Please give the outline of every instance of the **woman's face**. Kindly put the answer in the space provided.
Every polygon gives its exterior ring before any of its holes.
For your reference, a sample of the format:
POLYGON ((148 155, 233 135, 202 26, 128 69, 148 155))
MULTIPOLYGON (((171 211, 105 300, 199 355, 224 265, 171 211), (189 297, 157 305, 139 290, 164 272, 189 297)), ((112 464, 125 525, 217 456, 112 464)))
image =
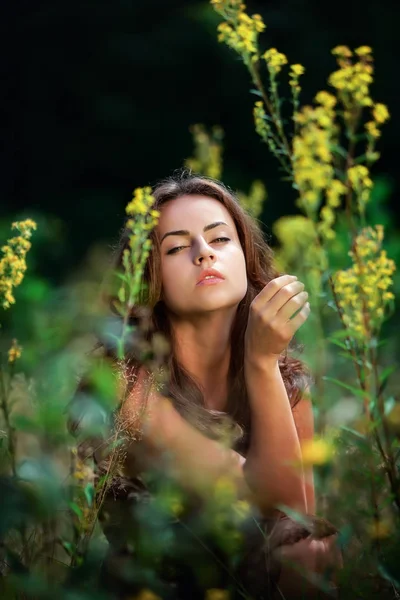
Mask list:
POLYGON ((218 200, 205 196, 185 195, 168 202, 161 207, 161 214, 157 228, 161 249, 162 298, 169 310, 177 316, 200 314, 237 306, 246 294, 247 288, 247 279, 245 259, 234 222, 226 208, 218 200), (198 280, 203 271, 209 268, 216 269, 225 278, 212 285, 199 285, 198 280))

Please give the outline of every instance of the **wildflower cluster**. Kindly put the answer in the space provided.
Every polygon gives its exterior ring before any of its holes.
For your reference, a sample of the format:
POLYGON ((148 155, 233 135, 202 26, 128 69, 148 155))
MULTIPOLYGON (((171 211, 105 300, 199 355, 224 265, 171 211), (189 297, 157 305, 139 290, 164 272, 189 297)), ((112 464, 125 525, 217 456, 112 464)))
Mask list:
POLYGON ((12 364, 21 357, 22 352, 22 348, 18 344, 16 339, 12 339, 12 344, 9 350, 8 351, 8 361, 11 365, 12 364))
POLYGON ((248 64, 255 62, 259 59, 258 46, 258 35, 265 29, 265 25, 260 14, 254 14, 250 16, 245 12, 246 6, 244 3, 233 0, 211 0, 211 3, 217 12, 223 16, 225 20, 218 27, 218 40, 225 43, 234 50, 241 55, 245 63, 248 64))
POLYGON ((267 67, 271 74, 275 75, 281 71, 282 67, 288 63, 287 57, 282 53, 281 53, 275 48, 271 48, 265 52, 262 56, 266 61, 267 67))
POLYGON ((346 46, 337 46, 332 50, 332 54, 337 57, 337 61, 340 68, 331 74, 328 80, 331 86, 337 90, 339 99, 343 104, 350 117, 354 108, 358 108, 366 106, 372 106, 373 103, 370 97, 369 88, 373 80, 372 48, 365 46, 355 49, 354 53, 359 59, 353 62, 353 52, 346 46))
POLYGON ((71 471, 72 479, 72 483, 75 487, 78 493, 75 496, 76 502, 70 504, 70 508, 74 511, 75 516, 79 521, 82 532, 89 530, 91 521, 91 498, 83 491, 93 484, 94 478, 94 473, 92 468, 80 458, 76 447, 71 448, 72 467, 71 471))
POLYGON ((263 204, 267 196, 267 192, 265 186, 261 180, 255 180, 252 184, 249 192, 247 195, 242 192, 238 192, 238 196, 241 206, 254 218, 258 218, 262 212, 263 204))
POLYGON ((224 135, 223 128, 214 125, 210 135, 206 130, 204 125, 196 124, 191 127, 191 134, 192 132, 195 147, 194 152, 194 157, 188 158, 185 162, 186 166, 195 172, 200 173, 215 179, 220 179, 222 172, 222 146, 221 142, 224 135))
POLYGON ((285 271, 290 264, 295 270, 301 266, 307 271, 308 288, 316 298, 322 291, 320 274, 328 269, 328 262, 327 255, 323 247, 317 243, 318 232, 316 223, 303 215, 291 215, 279 218, 273 225, 273 232, 279 242, 280 247, 275 250, 275 260, 280 271, 285 271))
POLYGON ((5 310, 12 304, 16 303, 13 294, 13 289, 21 284, 27 268, 26 263, 26 256, 31 246, 30 240, 33 230, 36 230, 36 223, 28 218, 27 220, 13 223, 11 228, 19 231, 20 234, 8 240, 7 244, 1 248, 4 256, 0 261, 0 303, 5 310))
POLYGON ((334 185, 335 193, 327 195, 327 205, 321 215, 324 224, 321 228, 321 232, 327 237, 332 237, 332 232, 330 227, 332 223, 332 209, 338 206, 340 193, 345 191, 335 179, 333 163, 332 147, 336 140, 338 133, 338 129, 335 120, 335 110, 336 98, 325 91, 321 91, 315 96, 316 107, 306 106, 296 114, 295 119, 298 125, 298 131, 293 140, 293 151, 292 160, 294 181, 299 192, 298 204, 310 218, 316 221, 316 214, 325 193, 334 185))
POLYGON ((361 215, 364 214, 365 206, 370 198, 370 194, 373 184, 368 168, 363 165, 357 165, 348 169, 348 179, 350 184, 356 195, 357 201, 357 207, 361 215))
POLYGON ((243 521, 248 518, 251 512, 251 507, 248 502, 237 498, 237 491, 233 480, 227 476, 221 476, 216 483, 206 507, 206 521, 211 524, 214 532, 220 544, 223 545, 227 552, 235 552, 240 546, 242 542, 242 536, 238 528, 243 521))
POLYGON ((354 130, 361 111, 364 107, 371 107, 372 119, 365 123, 365 131, 372 144, 381 134, 379 127, 387 121, 390 115, 386 106, 380 103, 374 103, 370 95, 370 86, 373 81, 373 66, 372 49, 368 46, 362 46, 354 50, 354 54, 347 46, 338 46, 331 51, 337 58, 339 69, 331 74, 329 82, 337 91, 338 96, 344 107, 344 118, 350 130, 354 130), (353 61, 355 53, 357 60, 353 61))
POLYGON ((292 98, 293 104, 294 114, 298 111, 299 105, 299 98, 301 90, 299 81, 300 77, 305 73, 305 68, 300 64, 290 64, 289 79, 289 85, 292 91, 292 98))
POLYGON ((355 238, 353 250, 349 251, 353 264, 351 268, 336 272, 333 278, 334 288, 342 313, 342 317, 345 324, 354 334, 357 339, 363 340, 371 335, 383 322, 385 315, 385 310, 390 301, 394 299, 394 295, 389 289, 393 283, 392 276, 396 268, 393 260, 388 258, 385 250, 381 249, 384 234, 382 225, 376 225, 375 228, 369 227, 364 228, 359 235, 355 238))
POLYGON ((149 236, 152 229, 157 225, 159 217, 159 211, 152 209, 154 202, 154 198, 150 187, 143 187, 134 190, 133 198, 130 203, 126 206, 126 212, 129 217, 125 227, 130 231, 129 240, 129 247, 124 249, 123 254, 123 266, 126 274, 120 276, 123 282, 118 293, 118 298, 122 304, 127 302, 127 307, 129 311, 138 299, 140 294, 144 290, 141 282, 145 263, 149 255, 151 247, 151 243, 149 236))

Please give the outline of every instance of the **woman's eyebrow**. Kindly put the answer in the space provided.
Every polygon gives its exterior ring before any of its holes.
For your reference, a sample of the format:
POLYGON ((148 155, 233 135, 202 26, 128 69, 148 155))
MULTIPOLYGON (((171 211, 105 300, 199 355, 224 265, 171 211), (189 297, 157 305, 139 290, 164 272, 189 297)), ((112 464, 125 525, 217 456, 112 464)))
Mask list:
MULTIPOLYGON (((173 231, 165 233, 162 238, 160 242, 160 245, 164 239, 168 236, 176 235, 183 236, 188 236, 190 235, 190 231, 186 230, 175 230, 177 231, 173 231)), ((221 225, 229 226, 224 222, 220 221, 219 221, 206 225, 203 229, 204 233, 212 229, 221 225)))

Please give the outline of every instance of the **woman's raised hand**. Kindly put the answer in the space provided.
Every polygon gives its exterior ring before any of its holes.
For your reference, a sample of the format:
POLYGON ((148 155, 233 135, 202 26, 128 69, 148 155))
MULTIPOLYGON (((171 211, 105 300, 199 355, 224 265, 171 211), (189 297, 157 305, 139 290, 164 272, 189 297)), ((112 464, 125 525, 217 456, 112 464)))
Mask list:
POLYGON ((246 362, 257 365, 262 364, 269 360, 277 361, 278 357, 286 348, 296 331, 306 320, 310 313, 310 307, 307 301, 308 293, 304 291, 304 284, 297 280, 296 276, 284 275, 270 281, 254 299, 250 306, 248 321, 245 336, 245 358, 246 362), (298 311, 294 318, 290 318, 298 311))

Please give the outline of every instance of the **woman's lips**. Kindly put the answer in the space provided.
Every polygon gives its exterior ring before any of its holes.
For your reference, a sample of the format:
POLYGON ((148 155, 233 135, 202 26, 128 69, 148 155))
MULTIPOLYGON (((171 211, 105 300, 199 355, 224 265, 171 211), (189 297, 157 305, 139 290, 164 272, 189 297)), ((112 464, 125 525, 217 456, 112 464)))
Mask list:
POLYGON ((198 286, 205 285, 214 285, 216 284, 224 281, 224 279, 219 277, 214 276, 210 278, 206 278, 197 283, 198 286))

